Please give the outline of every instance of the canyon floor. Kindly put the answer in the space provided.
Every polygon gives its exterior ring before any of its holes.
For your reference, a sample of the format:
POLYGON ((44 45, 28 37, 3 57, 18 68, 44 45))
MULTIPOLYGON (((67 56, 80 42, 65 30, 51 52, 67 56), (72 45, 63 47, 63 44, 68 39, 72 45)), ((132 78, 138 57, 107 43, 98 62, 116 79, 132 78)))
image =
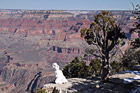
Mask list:
MULTIPOLYGON (((54 78, 53 70, 51 66, 53 62, 57 62, 60 65, 61 69, 66 65, 66 63, 72 61, 76 57, 83 57, 85 53, 85 49, 94 47, 87 44, 84 39, 80 35, 80 30, 85 27, 89 27, 90 23, 92 23, 94 15, 95 15, 101 11, 72 11, 50 10, 12 10, 0 9, 0 92, 11 93, 16 93, 35 92, 37 88, 41 88, 45 84, 51 82, 54 78)), ((139 37, 139 34, 136 33, 130 36, 129 29, 132 27, 135 20, 132 15, 131 11, 116 11, 110 10, 114 15, 114 17, 121 26, 123 31, 125 32, 128 39, 133 38, 139 37)), ((87 58, 87 62, 89 62, 91 58, 87 58)))

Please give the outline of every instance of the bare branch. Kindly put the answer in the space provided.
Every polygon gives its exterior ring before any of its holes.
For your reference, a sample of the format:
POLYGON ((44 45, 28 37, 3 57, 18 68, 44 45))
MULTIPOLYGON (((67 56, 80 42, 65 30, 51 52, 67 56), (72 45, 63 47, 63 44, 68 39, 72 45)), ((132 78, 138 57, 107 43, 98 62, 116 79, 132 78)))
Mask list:
POLYGON ((94 54, 90 54, 96 57, 102 58, 100 55, 94 54))
POLYGON ((102 50, 98 44, 94 42, 91 43, 94 45, 96 45, 101 55, 105 57, 105 56, 102 52, 102 50))
POLYGON ((116 45, 116 49, 113 54, 112 53, 110 59, 111 57, 111 61, 113 57, 117 52, 119 48, 120 47, 116 45))

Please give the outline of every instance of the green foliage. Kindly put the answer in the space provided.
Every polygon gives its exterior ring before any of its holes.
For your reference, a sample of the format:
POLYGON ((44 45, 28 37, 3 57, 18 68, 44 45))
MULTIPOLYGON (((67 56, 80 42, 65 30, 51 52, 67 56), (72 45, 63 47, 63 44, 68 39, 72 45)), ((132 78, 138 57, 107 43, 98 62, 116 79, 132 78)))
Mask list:
POLYGON ((95 75, 99 75, 100 74, 101 64, 101 60, 97 59, 94 59, 91 61, 89 66, 88 67, 84 61, 82 61, 80 62, 78 58, 77 57, 73 60, 71 60, 73 61, 69 63, 64 67, 63 71, 64 75, 68 78, 73 78, 77 77, 81 78, 92 77, 95 75))
POLYGON ((73 61, 69 63, 64 67, 63 72, 64 74, 67 78, 76 77, 82 78, 87 77, 87 73, 88 75, 87 71, 88 69, 87 68, 89 67, 87 67, 85 62, 83 61, 80 62, 77 56, 74 60, 71 60, 73 61))
POLYGON ((122 71, 123 69, 123 68, 122 64, 116 61, 114 61, 111 63, 112 73, 114 74, 122 71))
POLYGON ((111 40, 112 41, 113 39, 117 40, 119 38, 125 38, 125 37, 124 33, 121 33, 120 30, 119 26, 117 26, 115 21, 113 17, 113 14, 106 11, 103 11, 97 15, 94 16, 94 23, 93 21, 90 25, 90 28, 85 28, 81 30, 81 36, 84 37, 88 44, 93 44, 94 41, 94 43, 99 42, 103 42, 101 41, 100 40, 100 39, 107 40, 111 40), (98 42, 96 39, 97 38, 99 38, 99 40, 98 42), (107 39, 106 38, 107 36, 107 39))
POLYGON ((122 63, 125 69, 129 70, 133 70, 133 66, 136 65, 140 64, 140 50, 136 51, 135 49, 130 49, 126 51, 122 58, 122 63))
MULTIPOLYGON (((91 60, 90 64, 89 65, 88 67, 84 61, 79 61, 78 57, 76 57, 76 58, 66 65, 63 70, 64 75, 68 78, 77 78, 77 77, 81 78, 92 77, 97 76, 101 74, 101 64, 102 66, 101 62, 102 63, 100 59, 95 59, 91 60)), ((125 70, 129 70, 131 65, 130 64, 128 60, 132 59, 131 58, 127 60, 122 60, 124 61, 120 63, 120 62, 115 61, 111 62, 110 67, 111 65, 112 70, 111 68, 111 73, 109 74, 113 74, 118 73, 125 70), (125 63, 126 62, 128 63, 125 63)), ((136 53, 138 54, 136 55, 140 56, 140 51, 136 53)))
MULTIPOLYGON (((67 63, 67 65, 63 68, 63 72, 66 77, 69 78, 77 78, 77 77, 81 78, 92 77, 97 76, 101 74, 100 71, 101 73, 101 60, 99 59, 95 59, 91 60, 90 64, 89 65, 88 67, 84 61, 79 61, 79 59, 77 57, 69 63, 67 63)), ((111 73, 113 74, 123 71, 124 69, 125 68, 125 70, 129 69, 125 67, 123 66, 125 65, 116 61, 112 61, 114 62, 110 62, 112 63, 110 64, 112 69, 111 71, 112 71, 111 73)))
POLYGON ((46 90, 44 89, 37 88, 37 89, 36 93, 46 93, 46 90))
POLYGON ((97 59, 92 59, 94 60, 91 60, 89 67, 91 67, 91 68, 95 73, 95 75, 100 75, 101 65, 101 60, 97 59))
MULTIPOLYGON (((84 37, 85 41, 89 44, 91 45, 95 45, 97 47, 98 51, 98 53, 101 55, 92 54, 95 55, 102 59, 101 74, 103 75, 101 75, 102 81, 108 80, 107 79, 107 77, 109 73, 110 62, 109 61, 111 54, 110 52, 113 51, 114 47, 119 44, 119 40, 124 39, 122 38, 126 38, 124 32, 121 32, 121 30, 120 26, 116 24, 114 17, 113 19, 113 14, 107 11, 100 11, 102 12, 94 16, 94 19, 92 23, 91 23, 89 28, 85 28, 81 30, 81 36, 84 37)), ((114 55, 115 54, 111 55, 114 56, 114 55)))

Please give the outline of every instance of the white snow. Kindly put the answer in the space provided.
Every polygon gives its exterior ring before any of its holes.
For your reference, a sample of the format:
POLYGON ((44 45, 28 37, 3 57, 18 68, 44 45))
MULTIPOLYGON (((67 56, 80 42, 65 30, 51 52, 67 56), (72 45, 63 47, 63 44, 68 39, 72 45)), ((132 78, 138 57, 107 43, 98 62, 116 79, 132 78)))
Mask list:
POLYGON ((124 84, 127 84, 137 80, 140 80, 140 71, 124 71, 120 73, 123 73, 121 74, 126 73, 131 73, 135 74, 136 77, 132 78, 125 78, 124 80, 124 84))

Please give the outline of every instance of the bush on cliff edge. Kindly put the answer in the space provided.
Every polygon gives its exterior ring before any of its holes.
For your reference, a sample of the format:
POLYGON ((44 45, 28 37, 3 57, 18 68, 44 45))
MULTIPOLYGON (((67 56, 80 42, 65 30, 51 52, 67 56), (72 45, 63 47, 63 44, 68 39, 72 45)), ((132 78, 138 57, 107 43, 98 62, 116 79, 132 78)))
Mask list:
MULTIPOLYGON (((95 59, 91 60, 90 64, 89 65, 88 67, 86 64, 86 62, 82 61, 79 60, 77 56, 76 58, 71 61, 72 62, 67 63, 67 65, 63 68, 63 72, 66 77, 69 78, 78 78, 76 77, 81 78, 92 77, 100 75, 101 73, 100 74, 101 68, 101 60, 99 59, 95 59)), ((123 63, 120 63, 116 61, 112 61, 114 62, 111 62, 112 73, 110 74, 113 74, 123 71, 125 67, 123 63)))
POLYGON ((75 78, 76 77, 81 78, 92 77, 96 75, 99 75, 100 73, 100 71, 101 67, 100 69, 101 61, 98 59, 94 59, 91 61, 89 66, 86 65, 86 62, 82 61, 79 61, 78 57, 76 57, 76 58, 66 65, 63 70, 64 75, 68 78, 75 78))
POLYGON ((88 67, 87 67, 85 62, 83 61, 80 62, 77 56, 76 58, 66 65, 63 70, 64 75, 68 78, 78 77, 81 78, 87 77, 87 72, 88 68, 87 70, 88 67))

